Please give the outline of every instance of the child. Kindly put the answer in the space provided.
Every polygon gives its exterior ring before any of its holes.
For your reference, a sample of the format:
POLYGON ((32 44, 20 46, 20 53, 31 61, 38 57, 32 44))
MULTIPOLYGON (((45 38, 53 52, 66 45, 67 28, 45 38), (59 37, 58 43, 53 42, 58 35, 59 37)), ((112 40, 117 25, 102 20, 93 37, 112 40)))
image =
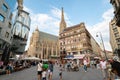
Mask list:
POLYGON ((47 75, 46 69, 43 69, 42 76, 42 80, 48 80, 46 79, 47 75))
POLYGON ((59 72, 60 80, 62 80, 62 65, 60 63, 60 67, 59 71, 61 72, 59 72))

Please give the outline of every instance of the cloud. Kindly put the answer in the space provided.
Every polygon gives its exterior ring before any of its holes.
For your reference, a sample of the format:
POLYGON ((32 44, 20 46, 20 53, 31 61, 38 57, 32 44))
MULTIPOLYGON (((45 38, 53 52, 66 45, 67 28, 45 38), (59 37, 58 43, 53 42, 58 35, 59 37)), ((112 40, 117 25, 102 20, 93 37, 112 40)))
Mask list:
POLYGON ((98 43, 101 43, 100 35, 100 33, 104 42, 105 47, 107 50, 111 50, 111 47, 109 41, 109 23, 113 17, 113 8, 109 9, 107 11, 103 13, 102 17, 102 21, 91 26, 89 25, 87 25, 88 30, 98 43), (100 36, 96 38, 96 34, 100 36))

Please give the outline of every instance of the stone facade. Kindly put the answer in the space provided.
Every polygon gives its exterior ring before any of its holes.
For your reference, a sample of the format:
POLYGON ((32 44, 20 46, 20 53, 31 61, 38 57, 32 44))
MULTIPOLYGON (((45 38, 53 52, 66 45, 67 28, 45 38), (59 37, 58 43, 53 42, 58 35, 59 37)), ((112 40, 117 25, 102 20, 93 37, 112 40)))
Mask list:
POLYGON ((85 54, 89 53, 90 54, 94 54, 94 52, 97 56, 101 51, 101 50, 99 46, 95 40, 93 38, 86 28, 84 23, 81 23, 73 26, 67 27, 66 26, 66 22, 65 22, 63 9, 62 7, 62 12, 60 26, 59 36, 60 52, 61 57, 65 57, 67 55, 78 55, 85 54))
POLYGON ((58 41, 58 37, 44 32, 39 31, 38 28, 32 33, 32 36, 30 40, 30 44, 28 50, 28 56, 35 56, 41 59, 48 59, 55 58, 59 57, 59 48, 58 41))
POLYGON ((113 6, 114 10, 114 14, 116 14, 114 16, 116 23, 117 26, 120 27, 120 0, 110 0, 110 2, 113 6))
POLYGON ((119 28, 116 24, 116 22, 114 18, 113 21, 112 19, 109 25, 110 33, 110 43, 113 51, 115 54, 117 50, 120 49, 120 26, 119 28))

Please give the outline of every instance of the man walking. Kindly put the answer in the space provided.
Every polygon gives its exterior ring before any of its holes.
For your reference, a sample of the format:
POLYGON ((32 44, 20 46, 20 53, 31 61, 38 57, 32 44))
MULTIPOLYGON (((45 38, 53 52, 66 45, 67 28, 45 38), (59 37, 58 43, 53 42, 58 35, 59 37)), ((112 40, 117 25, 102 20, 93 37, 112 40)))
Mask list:
POLYGON ((107 79, 107 75, 108 77, 107 72, 107 62, 103 57, 102 60, 100 62, 100 67, 102 71, 103 77, 105 79, 107 79))

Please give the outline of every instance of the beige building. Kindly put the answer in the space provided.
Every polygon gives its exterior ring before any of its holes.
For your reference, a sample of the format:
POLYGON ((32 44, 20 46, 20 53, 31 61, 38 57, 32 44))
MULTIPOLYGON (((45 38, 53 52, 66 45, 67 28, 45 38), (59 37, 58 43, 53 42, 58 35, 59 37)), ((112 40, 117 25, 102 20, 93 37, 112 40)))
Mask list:
POLYGON ((102 49, 99 44, 95 41, 95 40, 91 35, 91 41, 92 49, 94 54, 91 55, 96 56, 103 57, 106 56, 102 54, 104 54, 102 49))
POLYGON ((114 53, 119 49, 120 49, 120 27, 116 26, 116 22, 114 18, 110 23, 109 25, 110 33, 110 42, 112 49, 114 53))
POLYGON ((113 6, 114 10, 114 15, 116 23, 117 26, 120 27, 120 0, 110 0, 110 2, 113 6))
POLYGON ((88 53, 93 55, 94 54, 98 55, 101 51, 100 47, 99 46, 92 36, 91 35, 86 28, 84 23, 81 23, 73 26, 67 27, 64 17, 64 12, 62 7, 62 12, 60 25, 59 36, 60 52, 61 57, 65 57, 67 55, 80 55, 88 53))
POLYGON ((112 59, 113 57, 114 56, 112 51, 106 51, 107 57, 108 59, 112 59))
POLYGON ((28 56, 35 56, 40 58, 41 59, 46 59, 55 58, 59 57, 59 50, 58 41, 58 37, 44 32, 39 31, 38 28, 33 32, 31 39, 30 38, 30 43, 28 51, 28 56))

